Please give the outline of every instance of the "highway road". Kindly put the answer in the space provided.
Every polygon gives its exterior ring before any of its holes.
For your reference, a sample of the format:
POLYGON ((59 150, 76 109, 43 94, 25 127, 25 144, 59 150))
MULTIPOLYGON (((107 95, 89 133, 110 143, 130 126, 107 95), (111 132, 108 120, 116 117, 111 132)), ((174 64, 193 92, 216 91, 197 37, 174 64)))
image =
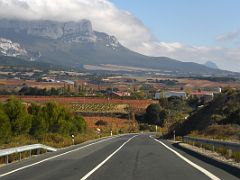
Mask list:
POLYGON ((158 179, 169 180, 194 180, 217 179, 231 180, 240 179, 225 170, 198 158, 177 148, 170 142, 162 140, 160 141, 153 138, 148 134, 135 135, 134 134, 115 137, 93 141, 78 145, 55 152, 46 154, 5 166, 0 168, 0 179, 7 180, 78 180, 82 179, 97 180, 150 180, 158 179))

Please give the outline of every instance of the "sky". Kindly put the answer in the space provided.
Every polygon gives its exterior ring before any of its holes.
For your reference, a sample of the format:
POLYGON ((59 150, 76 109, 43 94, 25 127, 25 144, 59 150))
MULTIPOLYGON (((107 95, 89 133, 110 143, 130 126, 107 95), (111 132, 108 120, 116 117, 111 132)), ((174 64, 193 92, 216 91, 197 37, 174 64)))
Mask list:
POLYGON ((130 49, 145 55, 154 56, 165 56, 177 59, 183 61, 188 61, 200 63, 204 63, 207 61, 214 61, 220 68, 240 72, 240 23, 239 19, 240 15, 240 0, 0 0, 0 18, 36 20, 38 19, 64 21, 77 21, 83 19, 89 19, 92 23, 95 30, 104 32, 116 36, 121 43, 130 49))
POLYGON ((141 20, 145 26, 146 26, 151 30, 155 37, 162 41, 171 42, 177 41, 188 44, 197 45, 206 45, 208 46, 217 45, 216 36, 239 29, 240 27, 240 22, 237 20, 240 15, 240 0, 129 0, 111 0, 115 5, 120 8, 128 11, 141 20))

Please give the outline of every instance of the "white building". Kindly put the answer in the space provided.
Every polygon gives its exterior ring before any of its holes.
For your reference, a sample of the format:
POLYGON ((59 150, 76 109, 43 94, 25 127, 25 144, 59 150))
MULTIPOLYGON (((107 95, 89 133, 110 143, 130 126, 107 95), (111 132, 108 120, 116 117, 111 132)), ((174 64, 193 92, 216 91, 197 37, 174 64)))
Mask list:
POLYGON ((155 95, 154 99, 158 99, 165 98, 173 97, 186 98, 187 96, 188 95, 184 92, 169 91, 165 92, 161 92, 155 93, 155 95))

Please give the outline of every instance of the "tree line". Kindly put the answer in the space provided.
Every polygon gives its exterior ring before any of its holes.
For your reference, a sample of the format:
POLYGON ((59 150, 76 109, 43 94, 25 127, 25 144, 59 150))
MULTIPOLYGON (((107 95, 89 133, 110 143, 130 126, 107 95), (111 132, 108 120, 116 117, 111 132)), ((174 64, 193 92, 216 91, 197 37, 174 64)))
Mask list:
POLYGON ((146 110, 146 112, 144 116, 144 122, 150 124, 158 125, 163 127, 164 126, 168 127, 169 126, 174 123, 179 121, 184 120, 185 117, 197 106, 198 102, 191 98, 187 100, 177 97, 171 97, 167 98, 163 98, 159 100, 159 103, 149 105, 146 110))
POLYGON ((54 133, 62 135, 69 135, 73 134, 82 133, 85 131, 87 126, 85 121, 80 115, 75 115, 69 110, 65 107, 55 102, 50 102, 44 105, 30 104, 25 104, 20 100, 14 97, 10 97, 5 104, 0 103, 0 142, 4 143, 9 141, 13 136, 25 135, 29 135, 33 136, 37 138, 41 138, 45 135, 49 133, 54 133))

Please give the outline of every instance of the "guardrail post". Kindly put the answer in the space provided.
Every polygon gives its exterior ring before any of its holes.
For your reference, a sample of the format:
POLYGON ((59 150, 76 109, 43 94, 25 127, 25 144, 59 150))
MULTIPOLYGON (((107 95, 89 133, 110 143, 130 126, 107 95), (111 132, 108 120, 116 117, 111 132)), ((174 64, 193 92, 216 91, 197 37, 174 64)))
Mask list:
POLYGON ((40 153, 40 149, 37 149, 37 155, 41 154, 40 153))
POLYGON ((227 150, 228 154, 229 159, 232 155, 232 150, 230 149, 227 150))
POLYGON ((8 164, 9 163, 9 159, 8 154, 5 158, 5 163, 8 164))
POLYGON ((19 152, 19 161, 21 161, 21 152, 19 152))
POLYGON ((215 149, 214 144, 212 147, 212 150, 214 153, 215 149))

